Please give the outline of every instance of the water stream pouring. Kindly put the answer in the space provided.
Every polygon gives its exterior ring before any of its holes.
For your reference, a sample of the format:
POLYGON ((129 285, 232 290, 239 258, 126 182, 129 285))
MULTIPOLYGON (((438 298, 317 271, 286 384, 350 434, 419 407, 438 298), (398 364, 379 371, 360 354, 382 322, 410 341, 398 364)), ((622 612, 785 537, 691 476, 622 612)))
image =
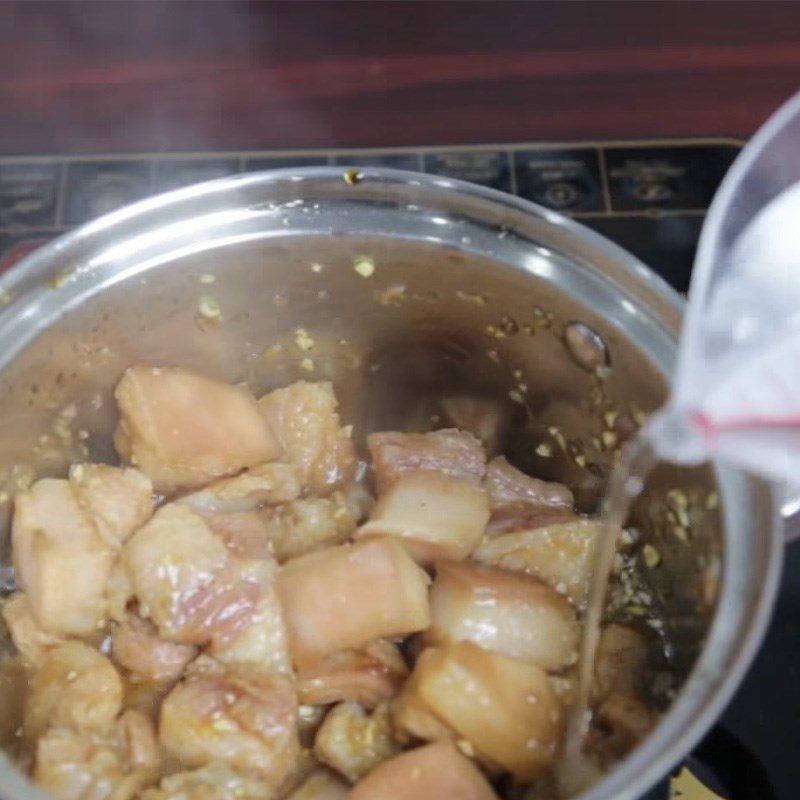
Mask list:
POLYGON ((568 729, 561 772, 563 793, 571 794, 593 782, 592 769, 580 755, 589 723, 588 707, 603 608, 619 532, 650 468, 660 459, 690 466, 713 458, 726 461, 771 480, 792 486, 800 473, 800 93, 771 117, 744 149, 723 182, 711 206, 700 239, 670 397, 666 405, 649 420, 612 475, 601 511, 605 529, 597 550, 580 654, 577 701, 568 729))

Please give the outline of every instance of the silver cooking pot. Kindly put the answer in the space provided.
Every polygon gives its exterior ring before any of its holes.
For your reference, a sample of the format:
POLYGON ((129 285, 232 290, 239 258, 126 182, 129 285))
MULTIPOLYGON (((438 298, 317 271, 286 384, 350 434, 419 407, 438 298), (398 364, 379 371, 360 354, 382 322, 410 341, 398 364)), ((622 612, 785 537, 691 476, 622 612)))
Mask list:
MULTIPOLYGON (((1 553, 7 566, 9 497, 35 475, 62 473, 70 459, 113 459, 109 435, 115 419, 110 391, 125 367, 134 363, 186 365, 231 381, 246 381, 258 392, 301 378, 334 380, 345 418, 356 423, 356 435, 379 428, 435 428, 445 394, 494 399, 506 423, 501 447, 514 462, 538 475, 568 482, 583 510, 592 510, 620 442, 665 398, 683 306, 678 294, 622 249, 558 214, 504 194, 443 178, 367 168, 357 175, 330 168, 254 173, 203 184, 144 201, 101 218, 35 252, 0 279, 0 496, 5 517, 1 553)), ((662 777, 691 749, 725 707, 761 641, 775 595, 782 553, 779 505, 768 486, 736 470, 717 465, 693 471, 661 466, 652 477, 632 517, 642 545, 651 544, 647 615, 660 608, 669 669, 680 678, 680 688, 660 726, 616 769, 583 797, 588 800, 636 798, 662 777)), ((43 797, 5 760, 0 763, 0 796, 7 800, 43 797)))

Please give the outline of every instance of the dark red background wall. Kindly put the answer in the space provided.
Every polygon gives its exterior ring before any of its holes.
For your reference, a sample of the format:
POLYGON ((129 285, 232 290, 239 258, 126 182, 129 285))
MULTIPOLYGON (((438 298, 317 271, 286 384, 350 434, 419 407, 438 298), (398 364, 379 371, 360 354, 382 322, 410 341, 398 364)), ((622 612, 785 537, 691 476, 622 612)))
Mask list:
POLYGON ((242 2, 0 3, 0 154, 408 144, 699 135, 747 136, 782 100, 800 88, 800 2, 242 2))

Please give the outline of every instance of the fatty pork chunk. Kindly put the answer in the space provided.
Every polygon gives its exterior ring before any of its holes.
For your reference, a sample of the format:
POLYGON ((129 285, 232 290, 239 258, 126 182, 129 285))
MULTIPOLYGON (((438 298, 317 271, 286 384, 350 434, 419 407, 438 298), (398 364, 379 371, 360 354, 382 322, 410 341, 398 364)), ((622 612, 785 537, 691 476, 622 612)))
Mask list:
POLYGON ((100 465, 75 465, 70 471, 69 480, 44 478, 16 496, 12 530, 12 555, 17 585, 24 593, 25 601, 6 608, 4 613, 20 650, 35 662, 42 655, 34 651, 53 644, 52 637, 66 636, 95 637, 108 614, 107 584, 120 549, 136 529, 147 521, 152 513, 152 485, 139 471, 100 465))
POLYGON ((576 662, 579 630, 575 613, 569 602, 546 584, 527 575, 468 562, 442 562, 437 564, 437 573, 430 593, 432 625, 423 635, 424 643, 438 646, 453 644, 460 641, 470 641, 486 649, 531 662, 548 671, 560 671, 576 662))
POLYGON ((455 429, 446 429, 424 434, 391 432, 373 433, 366 438, 371 458, 376 491, 379 496, 383 494, 405 474, 420 471, 442 473, 453 478, 461 479, 474 486, 480 485, 486 469, 486 458, 481 441, 468 432, 455 429))
POLYGON ((473 552, 473 560, 508 570, 526 573, 541 579, 562 595, 568 597, 577 608, 585 607, 591 582, 595 548, 602 530, 602 523, 596 520, 577 517, 571 521, 559 522, 503 534, 483 541, 473 552))
POLYGON ((473 558, 483 563, 536 576, 567 597, 580 609, 585 606, 596 544, 602 526, 599 521, 578 516, 572 509, 573 498, 569 489, 561 484, 545 482, 526 475, 499 456, 490 463, 483 483, 492 513, 485 537, 473 553, 473 558))
POLYGON ((486 494, 480 485, 485 467, 485 457, 481 443, 471 434, 453 429, 424 434, 381 433, 368 436, 368 445, 372 455, 374 476, 379 498, 371 511, 369 519, 358 531, 358 538, 380 535, 397 536, 419 564, 430 566, 436 558, 463 559, 469 555, 481 539, 490 514, 486 494))
POLYGON ((297 675, 297 689, 300 702, 308 706, 327 705, 343 701, 352 701, 367 709, 371 709, 395 697, 408 675, 408 668, 397 645, 386 639, 377 639, 360 648, 338 651, 313 663, 310 667, 300 670, 297 675))
POLYGON ((357 462, 349 426, 342 427, 337 410, 337 403, 331 383, 298 381, 286 387, 274 390, 260 399, 258 405, 285 454, 286 460, 297 470, 302 486, 311 494, 325 496, 353 481, 356 473, 357 462))
POLYGON ((151 621, 162 639, 177 644, 207 646, 209 654, 226 663, 258 665, 262 669, 287 674, 290 668, 283 619, 275 585, 277 565, 272 558, 253 559, 236 557, 202 518, 188 507, 174 503, 161 507, 149 522, 135 533, 123 548, 122 561, 129 577, 132 596, 138 601, 140 615, 151 621))
POLYGON ((175 501, 199 514, 216 535, 222 539, 232 554, 245 558, 266 558, 273 554, 279 562, 319 549, 347 541, 353 534, 359 522, 365 518, 373 499, 360 484, 351 483, 325 497, 303 497, 297 468, 289 464, 275 462, 245 471, 236 477, 222 479, 175 501))
POLYGON ((112 663, 98 651, 80 642, 69 642, 49 652, 31 678, 22 730, 22 740, 33 761, 32 778, 39 787, 60 800, 81 800, 88 797, 100 800, 129 800, 157 780, 160 767, 160 758, 152 723, 140 711, 122 711, 122 681, 112 663))
POLYGON ((111 657, 114 663, 127 670, 133 682, 138 683, 161 685, 174 683, 181 677, 186 667, 198 654, 198 648, 190 644, 180 644, 160 638, 157 630, 152 623, 131 612, 126 620, 114 628, 111 638, 111 657))
POLYGON ((166 494, 198 488, 217 478, 235 474, 244 469, 278 459, 282 454, 282 449, 249 389, 224 383, 188 370, 177 368, 135 366, 127 369, 114 391, 121 417, 115 433, 115 445, 123 460, 137 467, 151 479, 156 490, 166 494))
POLYGON ((358 782, 347 797, 347 800, 443 800, 447 798, 462 800, 498 800, 497 796, 479 769, 450 742, 440 742, 409 750, 381 763, 358 782))
POLYGON ((337 704, 327 714, 315 737, 313 752, 316 758, 353 783, 382 762, 399 752, 400 748, 393 735, 389 706, 385 703, 369 713, 356 703, 337 704))
POLYGON ((401 740, 465 741, 470 751, 490 769, 501 769, 525 781, 535 780, 553 764, 562 733, 563 709, 551 686, 546 672, 535 664, 484 649, 466 640, 450 645, 425 649, 417 660, 411 676, 392 707, 395 730, 401 740))
POLYGON ((186 770, 221 763, 242 776, 263 782, 277 793, 292 777, 300 758, 297 696, 292 682, 286 677, 248 665, 220 665, 211 659, 204 659, 193 664, 187 675, 166 697, 161 708, 159 724, 159 742, 171 759, 186 770))
POLYGON ((658 723, 658 714, 644 702, 644 692, 647 682, 649 657, 646 643, 641 634, 629 627, 613 623, 604 628, 600 637, 595 664, 595 679, 592 695, 593 702, 597 708, 594 732, 600 754, 612 762, 627 754, 658 723))
MULTIPOLYGON (((162 779, 158 787, 147 789, 141 796, 141 800, 277 800, 277 795, 267 783, 261 780, 242 776, 223 762, 214 761, 196 769, 172 773, 162 779)), ((308 800, 340 800, 335 794, 330 797, 309 797, 308 800)))
POLYGON ((415 564, 398 540, 388 537, 374 537, 352 544, 347 544, 308 554, 287 562, 278 574, 277 585, 284 612, 291 654, 295 666, 300 670, 313 669, 323 660, 341 651, 363 648, 375 639, 403 636, 426 629, 430 622, 427 574, 415 564))
POLYGON ((483 482, 491 512, 491 520, 488 531, 490 535, 517 530, 529 529, 543 525, 575 519, 573 494, 564 484, 543 481, 528 475, 513 466, 503 456, 498 456, 488 464, 483 482))

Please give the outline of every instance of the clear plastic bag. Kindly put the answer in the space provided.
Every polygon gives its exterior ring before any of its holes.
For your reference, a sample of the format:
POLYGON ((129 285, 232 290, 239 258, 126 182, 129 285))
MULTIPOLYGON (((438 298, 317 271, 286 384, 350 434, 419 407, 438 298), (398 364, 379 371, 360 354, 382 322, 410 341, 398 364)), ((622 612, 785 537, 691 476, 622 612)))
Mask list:
POLYGON ((682 463, 697 463, 712 457, 723 459, 770 479, 795 483, 800 482, 800 93, 774 115, 743 150, 720 187, 703 228, 694 271, 671 397, 666 407, 652 418, 649 431, 659 457, 682 463))

